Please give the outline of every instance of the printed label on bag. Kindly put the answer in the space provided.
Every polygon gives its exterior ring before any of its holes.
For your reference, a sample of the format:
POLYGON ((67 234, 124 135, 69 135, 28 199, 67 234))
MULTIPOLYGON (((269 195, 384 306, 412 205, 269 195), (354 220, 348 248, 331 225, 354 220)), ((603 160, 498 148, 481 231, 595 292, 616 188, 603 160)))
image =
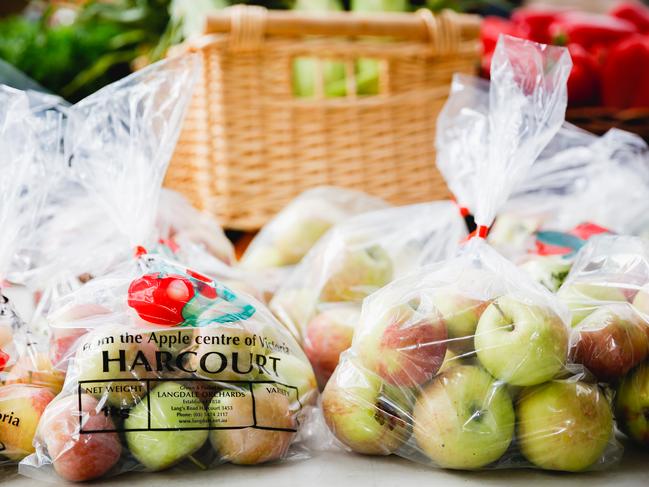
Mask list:
POLYGON ((128 379, 107 383, 103 381, 80 381, 78 387, 78 414, 81 419, 82 394, 96 395, 97 391, 138 391, 142 393, 142 401, 131 407, 115 407, 107 404, 101 409, 104 416, 122 420, 121 425, 111 429, 94 430, 85 428, 80 420, 80 434, 90 434, 104 432, 208 430, 253 428, 278 431, 297 432, 296 428, 281 427, 275 424, 274 419, 267 414, 267 408, 258 406, 276 400, 281 404, 293 404, 286 410, 288 414, 295 414, 301 407, 298 390, 296 387, 273 381, 219 381, 217 390, 215 381, 209 379, 189 378, 185 379, 173 378, 140 381, 136 379, 128 379), (162 410, 168 426, 152 425, 152 417, 159 415, 162 410), (128 421, 134 417, 140 421, 128 421), (166 388, 164 384, 173 384, 166 388))

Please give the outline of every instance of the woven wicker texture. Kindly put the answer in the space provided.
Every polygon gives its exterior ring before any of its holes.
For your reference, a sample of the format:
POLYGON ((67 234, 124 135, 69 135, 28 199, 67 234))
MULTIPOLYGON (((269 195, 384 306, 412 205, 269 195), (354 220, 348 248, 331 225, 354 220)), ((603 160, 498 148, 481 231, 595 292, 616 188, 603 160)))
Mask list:
POLYGON ((227 9, 231 27, 228 33, 208 34, 183 48, 200 53, 204 63, 203 76, 196 89, 166 180, 166 185, 182 192, 198 207, 213 212, 227 228, 247 230, 259 228, 289 201, 307 188, 326 184, 358 189, 384 198, 394 204, 406 204, 448 197, 448 191, 435 166, 434 139, 436 118, 446 99, 453 72, 474 73, 478 60, 477 36, 462 33, 458 23, 463 17, 449 12, 436 17, 428 12, 405 14, 417 19, 428 34, 425 40, 394 40, 307 35, 297 36, 266 35, 267 13, 263 8, 240 6, 227 9), (324 98, 322 72, 317 76, 314 98, 297 98, 293 92, 293 61, 304 57, 345 62, 347 97, 324 98), (356 96, 354 65, 360 57, 378 60, 380 68, 379 94, 367 96, 356 96))

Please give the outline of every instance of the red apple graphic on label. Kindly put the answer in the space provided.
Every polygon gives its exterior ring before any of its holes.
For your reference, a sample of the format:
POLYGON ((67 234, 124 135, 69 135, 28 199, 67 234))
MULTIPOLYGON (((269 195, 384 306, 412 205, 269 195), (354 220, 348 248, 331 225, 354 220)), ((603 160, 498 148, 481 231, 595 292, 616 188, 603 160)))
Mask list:
POLYGON ((195 292, 190 280, 183 276, 177 275, 161 276, 157 274, 147 274, 133 281, 129 287, 128 303, 138 314, 145 321, 156 324, 170 326, 180 325, 184 321, 183 309, 189 301, 193 299, 195 292))

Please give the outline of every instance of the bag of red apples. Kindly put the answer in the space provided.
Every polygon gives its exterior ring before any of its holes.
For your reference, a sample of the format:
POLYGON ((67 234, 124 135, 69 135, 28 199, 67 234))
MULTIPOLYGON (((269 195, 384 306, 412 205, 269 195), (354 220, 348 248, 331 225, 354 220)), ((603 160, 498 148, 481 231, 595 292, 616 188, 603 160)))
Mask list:
POLYGON ((486 231, 513 188, 520 184, 531 165, 562 124, 566 105, 566 82, 571 65, 567 50, 502 36, 494 53, 488 113, 484 122, 466 124, 466 130, 482 132, 459 135, 474 139, 473 211, 478 229, 453 258, 425 267, 391 283, 365 299, 351 348, 344 355, 322 394, 322 408, 326 422, 338 441, 355 452, 378 455, 394 454, 435 467, 459 469, 526 467, 566 471, 578 471, 602 467, 618 460, 620 449, 614 438, 613 415, 607 395, 588 375, 569 363, 569 312, 553 294, 533 281, 485 242, 486 231))
POLYGON ((649 431, 646 414, 649 401, 649 243, 640 237, 603 235, 592 238, 577 255, 570 273, 557 295, 572 310, 571 360, 576 363, 583 364, 600 383, 608 384, 615 392, 615 417, 619 428, 637 443, 645 448, 649 447, 649 431))
POLYGON ((113 230, 112 248, 100 246, 107 271, 51 303, 48 316, 56 367, 67 372, 62 390, 42 413, 33 442, 35 452, 20 463, 20 473, 39 479, 89 480, 135 470, 158 471, 174 467, 207 468, 220 463, 257 464, 301 454, 298 432, 301 416, 315 400, 316 386, 313 370, 297 343, 260 302, 173 261, 164 245, 159 245, 155 225, 160 189, 191 91, 197 65, 193 56, 158 63, 102 90, 69 109, 63 149, 73 177, 94 205, 105 211, 101 217, 113 230))
POLYGON ((338 363, 338 356, 351 345, 352 336, 359 318, 362 300, 394 279, 425 264, 439 261, 452 255, 461 239, 466 236, 466 228, 455 204, 448 200, 382 209, 358 215, 333 227, 313 248, 279 288, 270 304, 270 308, 280 320, 300 341, 315 370, 319 384, 323 387, 338 363))

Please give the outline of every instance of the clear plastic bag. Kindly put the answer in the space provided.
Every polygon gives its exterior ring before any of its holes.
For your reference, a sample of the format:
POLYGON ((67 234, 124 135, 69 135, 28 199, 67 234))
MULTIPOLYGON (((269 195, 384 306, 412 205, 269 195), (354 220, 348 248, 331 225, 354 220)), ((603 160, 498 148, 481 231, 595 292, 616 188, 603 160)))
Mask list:
POLYGON ((558 293, 559 298, 572 310, 571 360, 585 366, 600 382, 610 384, 615 390, 615 416, 618 427, 634 441, 645 448, 649 448, 647 423, 644 417, 648 401, 649 379, 647 372, 647 360, 649 356, 649 243, 640 237, 604 235, 591 238, 577 255, 570 273, 558 293))
POLYGON ((21 472, 36 478, 51 478, 52 470, 67 480, 87 480, 134 470, 160 471, 176 465, 205 468, 225 462, 255 464, 288 457, 301 453, 294 443, 304 408, 315 402, 316 384, 310 364, 293 338, 261 303, 245 295, 239 295, 220 284, 159 256, 144 255, 106 277, 93 280, 65 299, 54 313, 58 327, 83 331, 68 350, 66 381, 62 392, 45 411, 35 438, 36 453, 21 463, 21 472), (71 314, 83 306, 105 311, 99 314, 72 319, 71 314))
POLYGON ((538 252, 536 234, 541 230, 575 234, 574 229, 585 223, 597 225, 616 233, 624 234, 643 235, 649 230, 649 221, 646 216, 649 205, 646 196, 649 192, 649 150, 645 142, 636 135, 613 128, 600 138, 573 129, 572 145, 564 146, 554 153, 549 151, 532 167, 530 175, 499 216, 490 237, 491 242, 509 255, 518 256, 526 252, 538 252))
MULTIPOLYGON (((513 189, 525 178, 525 173, 561 125, 566 105, 566 83, 571 64, 567 49, 501 36, 493 58, 489 107, 483 135, 474 139, 484 141, 470 149, 485 157, 475 157, 474 180, 466 183, 476 191, 472 202, 478 228, 475 237, 462 246, 456 257, 422 268, 383 287, 365 299, 351 348, 345 354, 322 394, 323 415, 332 432, 347 449, 368 454, 394 454, 432 466, 453 469, 532 467, 555 470, 576 471, 607 466, 619 458, 620 446, 615 442, 611 404, 604 390, 590 380, 586 371, 569 363, 569 313, 556 296, 532 280, 485 242, 487 229, 513 189)), ((468 123, 465 130, 476 130, 476 126, 468 123)))
POLYGON ((175 253, 182 253, 185 246, 192 245, 199 246, 201 250, 227 264, 233 264, 235 260, 234 249, 220 225, 209 215, 194 208, 181 194, 169 189, 163 189, 161 193, 160 202, 158 206, 158 220, 157 224, 162 240, 173 244, 175 253))
POLYGON ((38 479, 88 480, 135 470, 159 471, 178 465, 202 468, 224 462, 255 464, 299 454, 296 436, 304 408, 315 401, 316 386, 314 374, 302 350, 264 305, 174 261, 168 247, 157 244, 159 236, 155 228, 158 196, 196 73, 196 58, 187 57, 156 64, 108 87, 69 109, 63 151, 71 166, 72 180, 110 228, 106 246, 99 247, 93 279, 50 302, 47 315, 52 337, 50 349, 57 370, 67 371, 63 390, 44 411, 34 441, 36 452, 21 462, 20 472, 38 479))
MULTIPOLYGON (((0 85, 0 285, 8 278, 16 263, 16 256, 22 252, 25 242, 37 226, 49 188, 41 151, 49 141, 50 132, 45 130, 47 123, 39 118, 32 108, 29 94, 0 85)), ((0 465, 14 464, 33 451, 32 440, 40 415, 62 384, 62 375, 54 372, 44 352, 44 343, 38 341, 29 328, 17 313, 0 286, 0 465)))
POLYGON ((605 235, 592 238, 576 256, 572 269, 558 293, 559 298, 571 309, 574 339, 575 343, 573 353, 575 361, 585 364, 602 382, 613 382, 625 375, 649 355, 649 243, 640 237, 605 235))
POLYGON ((320 385, 324 385, 336 366, 339 354, 350 346, 353 331, 357 323, 362 299, 397 278, 423 265, 441 260, 454 254, 458 244, 466 235, 466 228, 455 204, 448 200, 428 203, 383 209, 359 215, 335 226, 320 240, 284 282, 270 303, 271 310, 301 342, 316 372, 320 385))
POLYGON ((297 264, 326 232, 334 225, 354 215, 386 207, 386 203, 379 199, 360 192, 342 188, 322 186, 306 191, 291 202, 270 221, 262 229, 249 245, 241 260, 241 267, 252 270, 259 270, 285 267, 297 264))

